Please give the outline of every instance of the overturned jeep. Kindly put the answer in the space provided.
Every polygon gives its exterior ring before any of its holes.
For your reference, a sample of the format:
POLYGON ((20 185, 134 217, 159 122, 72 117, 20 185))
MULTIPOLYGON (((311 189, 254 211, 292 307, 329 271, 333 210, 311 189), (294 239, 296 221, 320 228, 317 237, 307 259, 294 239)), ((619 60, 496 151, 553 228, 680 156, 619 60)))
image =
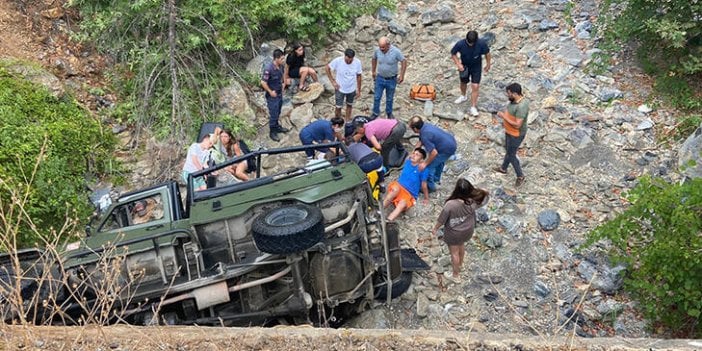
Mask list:
POLYGON ((347 148, 339 142, 323 145, 303 146, 257 151, 190 175, 184 202, 177 183, 172 181, 120 196, 95 223, 82 241, 66 245, 57 255, 34 249, 0 256, 0 299, 6 307, 0 310, 5 321, 17 320, 19 315, 38 323, 68 324, 125 322, 136 324, 208 324, 240 326, 311 323, 322 326, 337 326, 346 318, 367 308, 374 299, 389 300, 405 292, 411 283, 412 271, 429 267, 410 249, 401 249, 398 227, 385 222, 377 200, 373 198, 366 174, 345 156, 347 148), (245 182, 208 182, 208 189, 194 192, 193 178, 213 179, 235 163, 248 161, 255 166, 255 177, 245 182), (330 148, 343 156, 285 169, 275 157, 297 157, 304 164, 304 150, 330 148))

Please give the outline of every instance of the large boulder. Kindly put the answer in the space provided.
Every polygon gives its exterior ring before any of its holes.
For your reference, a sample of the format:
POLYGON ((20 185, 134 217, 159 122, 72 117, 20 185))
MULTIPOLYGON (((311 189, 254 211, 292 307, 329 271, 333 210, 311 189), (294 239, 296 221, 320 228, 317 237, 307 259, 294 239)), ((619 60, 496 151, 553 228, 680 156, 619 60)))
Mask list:
POLYGON ((683 173, 692 178, 698 178, 702 177, 702 123, 691 136, 690 135, 682 145, 679 151, 679 157, 678 161, 683 173))
POLYGON ((325 90, 323 83, 315 82, 308 85, 309 90, 305 91, 300 90, 295 93, 292 98, 292 103, 295 105, 307 103, 310 103, 316 100, 325 90))
POLYGON ((243 119, 253 124, 256 120, 256 116, 249 103, 248 96, 240 84, 236 81, 232 81, 229 85, 220 91, 219 98, 220 110, 224 113, 233 115, 243 119))
POLYGON ((260 76, 262 74, 263 68, 266 64, 272 62, 272 54, 275 49, 279 49, 284 50, 286 44, 284 40, 280 39, 278 40, 261 44, 258 55, 256 56, 248 62, 246 68, 247 72, 251 74, 260 76))
POLYGON ((423 25, 426 26, 430 25, 434 23, 443 23, 454 22, 455 14, 452 8, 447 4, 441 4, 434 9, 428 10, 421 14, 421 20, 423 25))
POLYGON ((18 62, 13 62, 8 64, 4 64, 4 67, 10 72, 16 74, 33 83, 44 87, 48 90, 50 94, 57 98, 62 97, 65 93, 65 89, 60 80, 53 74, 35 65, 25 64, 18 62))
POLYGON ((313 104, 309 103, 306 103, 294 108, 290 114, 290 120, 291 124, 299 130, 306 126, 312 121, 313 117, 313 104))

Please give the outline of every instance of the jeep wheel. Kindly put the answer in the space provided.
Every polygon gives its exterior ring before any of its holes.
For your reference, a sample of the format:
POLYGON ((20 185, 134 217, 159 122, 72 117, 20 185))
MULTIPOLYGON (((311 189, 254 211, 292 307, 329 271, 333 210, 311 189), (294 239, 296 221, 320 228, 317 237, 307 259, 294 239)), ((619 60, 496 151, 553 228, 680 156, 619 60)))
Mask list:
MULTIPOLYGON (((411 284, 413 275, 411 271, 406 271, 401 274, 392 284, 392 294, 391 298, 394 299, 400 296, 408 290, 411 284)), ((376 300, 385 300, 387 297, 387 286, 384 280, 380 284, 376 285, 375 290, 375 296, 374 296, 376 300)))
POLYGON ((311 205, 301 204, 295 204, 267 211, 259 215, 254 221, 252 225, 253 238, 259 250, 263 252, 275 254, 288 254, 306 250, 322 240, 324 233, 323 217, 320 209, 311 205))

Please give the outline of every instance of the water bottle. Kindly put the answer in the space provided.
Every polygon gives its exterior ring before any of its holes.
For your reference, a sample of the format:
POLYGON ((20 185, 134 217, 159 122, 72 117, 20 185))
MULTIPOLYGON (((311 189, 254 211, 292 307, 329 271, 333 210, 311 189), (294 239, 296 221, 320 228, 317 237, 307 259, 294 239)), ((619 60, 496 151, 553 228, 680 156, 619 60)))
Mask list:
POLYGON ((425 117, 432 117, 433 113, 433 101, 429 100, 426 100, 424 104, 424 111, 423 113, 425 117))

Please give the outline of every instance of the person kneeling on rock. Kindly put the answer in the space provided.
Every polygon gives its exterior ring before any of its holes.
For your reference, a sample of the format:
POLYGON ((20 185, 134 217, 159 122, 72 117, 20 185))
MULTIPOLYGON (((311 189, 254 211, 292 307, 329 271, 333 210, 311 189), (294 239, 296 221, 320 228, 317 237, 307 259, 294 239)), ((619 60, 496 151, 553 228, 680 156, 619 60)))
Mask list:
POLYGON ((420 189, 424 196, 424 203, 428 205, 429 199, 429 193, 427 183, 428 173, 427 169, 420 170, 420 165, 426 157, 426 151, 421 148, 416 148, 407 160, 397 181, 391 182, 388 187, 388 191, 383 201, 383 208, 387 208, 392 201, 395 208, 386 219, 393 222, 401 213, 415 205, 420 189))

